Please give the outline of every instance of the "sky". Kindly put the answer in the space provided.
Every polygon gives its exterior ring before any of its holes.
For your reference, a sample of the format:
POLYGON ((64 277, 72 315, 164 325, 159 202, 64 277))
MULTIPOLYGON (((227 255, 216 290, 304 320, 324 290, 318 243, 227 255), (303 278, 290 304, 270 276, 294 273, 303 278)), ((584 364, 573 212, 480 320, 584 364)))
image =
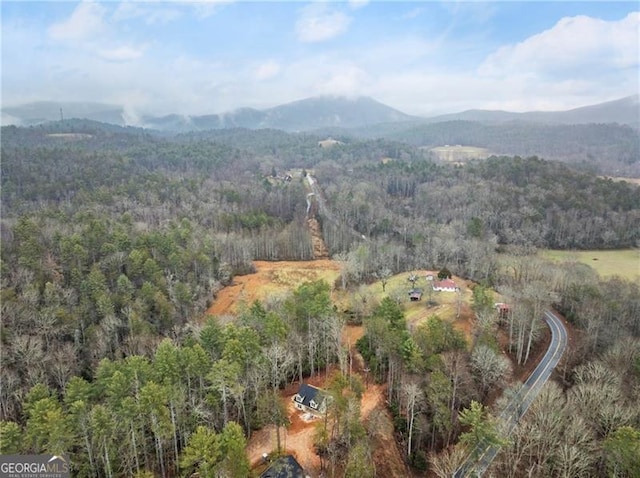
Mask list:
POLYGON ((213 114, 244 107, 261 109, 317 95, 368 96, 406 113, 425 116, 477 108, 515 111, 560 110, 611 100, 640 93, 640 5, 637 1, 525 2, 394 1, 358 0, 329 2, 220 0, 203 2, 120 1, 42 2, 1 0, 1 102, 4 107, 36 101, 90 101, 123 105, 132 124, 143 114, 213 114))

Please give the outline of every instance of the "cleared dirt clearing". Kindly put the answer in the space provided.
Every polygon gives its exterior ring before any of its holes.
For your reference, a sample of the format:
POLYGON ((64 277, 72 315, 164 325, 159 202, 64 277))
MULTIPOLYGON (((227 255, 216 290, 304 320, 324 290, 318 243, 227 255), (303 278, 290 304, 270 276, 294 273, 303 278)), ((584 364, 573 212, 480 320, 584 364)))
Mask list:
POLYGON ((232 284, 219 291, 212 306, 208 309, 207 313, 215 316, 230 315, 235 315, 242 305, 250 305, 256 300, 264 301, 271 297, 287 294, 305 282, 320 280, 324 280, 331 286, 339 276, 340 266, 338 262, 327 259, 310 261, 280 261, 276 262, 262 261, 255 261, 256 273, 234 277, 232 284))

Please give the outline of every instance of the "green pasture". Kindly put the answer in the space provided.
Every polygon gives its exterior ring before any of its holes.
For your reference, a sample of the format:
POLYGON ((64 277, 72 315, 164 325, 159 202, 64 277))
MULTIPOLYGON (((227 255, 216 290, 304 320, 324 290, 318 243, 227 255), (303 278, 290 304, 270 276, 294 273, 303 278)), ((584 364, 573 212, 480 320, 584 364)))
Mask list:
POLYGON ((557 262, 575 262, 585 264, 594 269, 601 277, 605 278, 617 276, 633 281, 640 281, 640 249, 625 249, 623 250, 594 250, 576 251, 554 250, 542 250, 538 253, 543 258, 557 262))
POLYGON ((369 294, 378 302, 387 296, 400 301, 403 305, 405 316, 410 327, 414 327, 424 322, 432 315, 438 315, 441 319, 452 322, 468 336, 470 328, 469 320, 471 315, 470 305, 472 301, 472 292, 467 282, 457 277, 453 277, 461 292, 460 318, 456 319, 458 308, 458 292, 431 292, 431 304, 429 304, 430 296, 429 291, 432 282, 426 280, 426 271, 417 270, 412 272, 405 272, 391 277, 386 285, 386 289, 383 293, 380 281, 367 286, 369 294), (412 284, 408 279, 411 274, 416 274, 417 280, 414 287, 423 290, 422 300, 418 301, 410 301, 408 293, 412 288, 412 284))
POLYGON ((456 146, 443 146, 431 148, 430 151, 436 155, 439 159, 447 161, 463 161, 473 159, 485 158, 490 156, 490 152, 486 148, 482 148, 470 146, 454 145, 456 146))

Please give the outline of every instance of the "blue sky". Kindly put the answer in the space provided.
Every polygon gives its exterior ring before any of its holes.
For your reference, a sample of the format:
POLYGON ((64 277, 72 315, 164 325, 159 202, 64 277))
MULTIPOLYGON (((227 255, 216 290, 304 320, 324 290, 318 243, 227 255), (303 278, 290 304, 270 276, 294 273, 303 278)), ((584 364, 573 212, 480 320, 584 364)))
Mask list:
POLYGON ((473 108, 504 109, 516 111, 566 109, 639 93, 640 17, 638 2, 476 2, 428 1, 256 2, 219 0, 199 3, 146 1, 64 2, 2 1, 2 105, 12 105, 41 100, 93 101, 125 105, 132 124, 142 115, 174 113, 193 114, 219 113, 241 107, 264 108, 316 95, 369 96, 409 114, 430 115, 473 108))

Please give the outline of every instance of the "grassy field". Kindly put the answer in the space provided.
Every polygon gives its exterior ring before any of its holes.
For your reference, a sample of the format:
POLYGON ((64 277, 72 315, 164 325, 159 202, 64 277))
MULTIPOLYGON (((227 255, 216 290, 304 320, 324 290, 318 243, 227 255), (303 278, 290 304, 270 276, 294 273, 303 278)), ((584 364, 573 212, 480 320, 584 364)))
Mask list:
POLYGON ((432 315, 437 315, 442 319, 452 322, 456 328, 464 333, 469 341, 472 327, 471 320, 473 314, 470 307, 472 295, 472 291, 469 287, 469 282, 454 276, 453 279, 460 288, 461 296, 460 316, 456 319, 458 308, 458 294, 454 292, 432 292, 431 299, 433 304, 428 306, 430 282, 425 279, 426 271, 412 271, 392 276, 386 286, 386 292, 383 293, 380 282, 373 283, 368 286, 369 293, 379 301, 386 296, 398 299, 402 301, 407 322, 410 329, 424 322, 432 315), (413 287, 407 277, 414 273, 417 277, 415 287, 423 290, 423 295, 421 301, 409 301, 408 291, 413 287))
MULTIPOLYGON (((306 281, 325 280, 332 288, 332 299, 342 311, 348 309, 352 293, 333 287, 339 277, 341 264, 332 260, 316 260, 304 262, 277 262, 255 261, 257 273, 234 277, 233 284, 219 291, 213 303, 207 312, 212 315, 219 316, 236 315, 242 307, 248 306, 255 300, 265 300, 289 293, 306 281)), ((454 276, 453 279, 460 288, 460 313, 458 318, 458 292, 432 292, 431 299, 433 303, 428 305, 431 283, 426 280, 426 271, 416 271, 400 273, 390 278, 383 293, 380 281, 365 286, 368 297, 372 299, 372 303, 379 303, 384 297, 389 296, 400 301, 403 306, 409 328, 413 328, 424 322, 433 315, 437 315, 442 319, 452 322, 456 328, 464 333, 469 341, 471 337, 473 312, 470 307, 472 294, 470 282, 454 276), (418 277, 414 287, 424 290, 422 300, 413 302, 409 300, 408 292, 412 287, 408 278, 412 273, 418 277)))
POLYGON ((286 295, 305 282, 323 280, 332 286, 339 275, 340 265, 337 261, 325 260, 317 260, 313 261, 283 261, 277 262, 255 261, 256 273, 235 277, 232 284, 219 291, 208 313, 212 315, 220 316, 228 314, 235 315, 240 307, 249 305, 256 300, 264 301, 271 297, 286 295))
POLYGON ((459 145, 451 146, 447 145, 433 148, 429 150, 436 155, 439 159, 443 160, 456 162, 457 161, 463 161, 473 159, 483 159, 491 155, 488 149, 470 146, 463 146, 459 145))
POLYGON ((632 281, 640 281, 640 249, 626 249, 624 250, 598 250, 576 251, 543 250, 539 252, 541 257, 558 262, 577 262, 585 264, 591 267, 602 277, 608 277, 619 276, 632 281))
POLYGON ((640 185, 640 178, 617 177, 602 176, 601 175, 602 178, 607 179, 611 179, 614 181, 623 181, 628 182, 632 184, 640 185))

